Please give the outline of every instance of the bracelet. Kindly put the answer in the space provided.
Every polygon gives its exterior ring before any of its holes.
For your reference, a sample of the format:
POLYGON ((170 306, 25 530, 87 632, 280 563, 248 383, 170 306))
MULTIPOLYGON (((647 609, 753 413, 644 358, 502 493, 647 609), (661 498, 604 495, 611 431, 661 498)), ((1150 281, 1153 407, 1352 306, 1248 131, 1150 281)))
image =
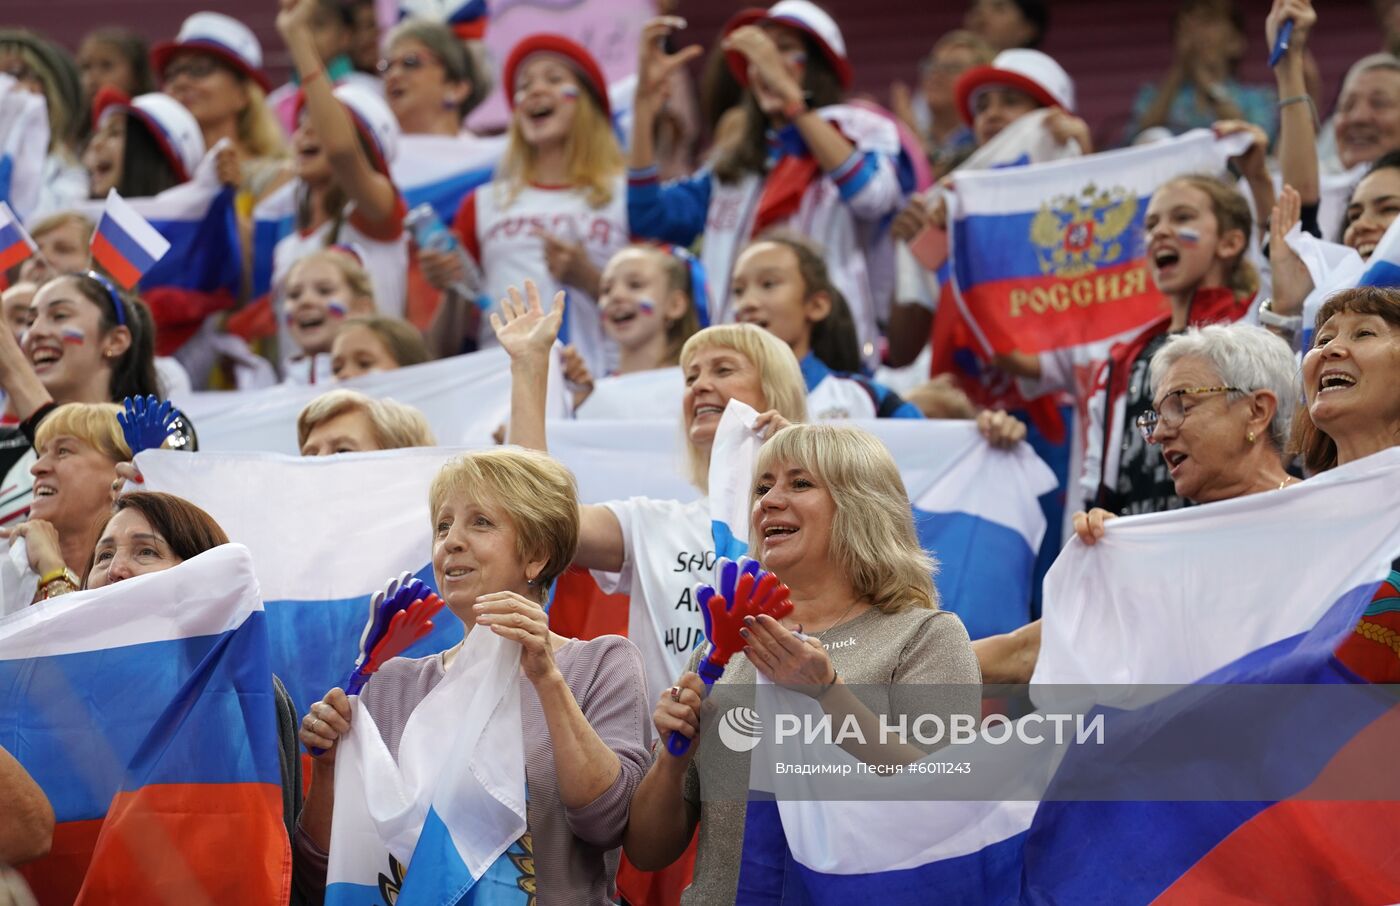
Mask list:
POLYGON ((304 89, 308 85, 317 78, 325 75, 325 69, 322 67, 318 67, 307 75, 301 78, 300 87, 304 89))
POLYGON ((1301 327, 1303 319, 1301 315, 1288 316, 1277 313, 1273 311, 1271 299, 1265 299, 1261 304, 1258 311, 1260 324, 1267 327, 1285 331, 1292 335, 1297 333, 1301 327))
POLYGON ((1280 110, 1287 106, 1298 103, 1306 103, 1311 111, 1315 129, 1320 128, 1320 124, 1318 112, 1315 103, 1309 94, 1303 94, 1281 99, 1277 102, 1277 108, 1280 110))
POLYGON ((791 122, 809 110, 807 103, 804 98, 793 100, 784 106, 782 113, 785 118, 791 122))
POLYGON ((839 673, 833 665, 832 679, 823 686, 820 691, 812 696, 814 701, 820 701, 831 689, 836 683, 839 678, 839 673))

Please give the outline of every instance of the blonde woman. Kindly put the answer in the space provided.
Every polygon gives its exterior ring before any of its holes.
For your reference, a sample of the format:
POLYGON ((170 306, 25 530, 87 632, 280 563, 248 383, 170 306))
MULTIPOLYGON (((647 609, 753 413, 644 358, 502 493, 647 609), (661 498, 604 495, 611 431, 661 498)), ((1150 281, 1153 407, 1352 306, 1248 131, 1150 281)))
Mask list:
MULTIPOLYGON (((8 538, 24 537, 30 567, 39 578, 35 602, 82 588, 101 521, 110 508, 118 464, 130 462, 132 456, 116 417, 122 407, 111 403, 70 403, 57 407, 45 417, 36 430, 34 448, 38 456, 31 468, 34 494, 28 520, 2 533, 8 538)), ((0 614, 6 610, 6 602, 0 601, 0 614)))
POLYGON ((222 139, 231 139, 235 152, 222 169, 240 186, 239 211, 244 218, 251 215, 252 206, 291 176, 285 165, 288 153, 284 135, 265 99, 270 82, 262 67, 262 49, 256 36, 244 23, 218 12, 198 12, 185 19, 174 41, 159 44, 151 50, 152 67, 166 92, 190 110, 201 127, 206 148, 212 148, 222 139))
MULTIPOLYGON (((629 594, 629 635, 641 648, 653 697, 679 674, 704 631, 699 610, 688 605, 693 585, 710 579, 715 557, 707 499, 690 502, 637 498, 581 507, 580 547, 574 563, 591 571, 604 592, 629 594)), ((681 350, 680 365, 686 384, 680 416, 691 483, 704 492, 707 488, 710 454, 721 415, 730 398, 742 401, 760 412, 759 428, 768 432, 806 418, 806 392, 796 358, 785 343, 755 325, 712 326, 693 335, 681 350)), ((548 312, 543 310, 537 289, 527 281, 524 299, 512 286, 499 316, 491 316, 500 342, 511 357, 512 394, 509 442, 539 450, 546 450, 545 417, 546 383, 550 351, 562 320, 562 292, 548 312)))
MULTIPOLYGON (((761 448, 755 470, 750 530, 758 560, 791 588, 792 614, 781 622, 763 615, 742 631, 748 643, 744 653, 733 656, 719 684, 754 684, 759 676, 813 697, 839 727, 852 715, 863 724, 875 718, 847 688, 851 685, 890 686, 892 707, 902 708, 894 686, 936 684, 952 691, 939 697, 940 717, 980 713, 980 672, 966 630, 956 615, 939 610, 931 559, 919 545, 905 488, 892 457, 877 438, 854 427, 823 424, 784 427, 761 448)), ((694 744, 678 758, 661 746, 633 801, 625 848, 630 860, 642 870, 657 870, 676 860, 688 847, 698 822, 701 828, 693 882, 682 898, 683 903, 734 902, 745 842, 745 803, 704 797, 694 744)), ((693 671, 698 654, 676 684, 659 696, 653 719, 660 735, 678 732, 694 740, 700 731, 704 684, 693 671)), ((720 754, 701 750, 699 760, 720 754)))
POLYGON ((302 456, 325 456, 339 453, 436 446, 436 441, 425 416, 417 408, 389 399, 376 399, 354 390, 336 389, 315 398, 301 412, 297 419, 298 445, 302 456))
MULTIPOLYGON (((615 872, 630 801, 647 763, 646 699, 640 657, 632 643, 615 635, 580 642, 551 633, 543 604, 551 585, 572 561, 580 537, 576 482, 565 467, 533 451, 494 450, 464 455, 444 466, 430 489, 430 511, 434 532, 432 559, 436 582, 449 609, 472 631, 490 631, 521 645, 520 694, 529 803, 525 849, 534 855, 518 884, 546 903, 606 904, 613 902, 615 872)), ((324 753, 314 758, 310 789, 295 838, 294 880, 299 890, 316 902, 324 891, 333 806, 336 742, 349 728, 354 714, 343 691, 336 687, 310 709, 301 726, 301 742, 324 753)), ((360 696, 359 707, 368 709, 394 758, 413 710, 444 677, 461 646, 418 659, 396 658, 386 663, 360 696)))
MULTIPOLYGON (((629 240, 623 157, 612 128, 606 81, 598 64, 585 48, 560 35, 536 34, 520 42, 507 57, 502 80, 512 112, 508 143, 494 180, 465 197, 453 224, 461 244, 481 268, 483 285, 477 288, 487 300, 504 297, 507 287, 528 276, 550 296, 557 290, 567 290, 571 304, 564 339, 577 348, 594 375, 609 373, 616 364, 614 347, 603 334, 597 303, 602 268, 629 240)), ((488 346, 494 337, 477 316, 474 302, 450 293, 439 310, 439 320, 477 326, 472 337, 443 338, 440 342, 456 351, 464 341, 488 346)), ((423 251, 418 258, 425 276, 441 290, 463 276, 454 256, 423 251)))

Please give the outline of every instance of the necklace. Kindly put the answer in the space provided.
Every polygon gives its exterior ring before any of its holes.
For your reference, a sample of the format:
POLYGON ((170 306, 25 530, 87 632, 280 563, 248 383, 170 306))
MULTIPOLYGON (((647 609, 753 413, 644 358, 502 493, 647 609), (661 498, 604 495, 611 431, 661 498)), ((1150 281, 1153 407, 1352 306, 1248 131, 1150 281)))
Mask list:
POLYGON ((1289 485, 1299 480, 1292 476, 1287 476, 1278 486, 1275 490, 1280 490, 1289 485))
POLYGON ((847 617, 856 606, 862 602, 858 598, 833 622, 824 629, 820 631, 815 631, 807 634, 820 638, 827 632, 844 622, 847 617))

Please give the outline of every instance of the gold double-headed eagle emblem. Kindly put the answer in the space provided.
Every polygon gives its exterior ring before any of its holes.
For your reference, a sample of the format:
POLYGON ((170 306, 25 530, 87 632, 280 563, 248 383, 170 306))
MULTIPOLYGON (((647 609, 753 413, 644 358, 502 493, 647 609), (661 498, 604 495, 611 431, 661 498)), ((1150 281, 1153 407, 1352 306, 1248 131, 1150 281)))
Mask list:
POLYGON ((1043 274, 1067 278, 1079 277, 1094 271, 1101 263, 1118 259, 1123 250, 1124 233, 1135 218, 1139 202, 1136 196, 1120 186, 1106 190, 1089 183, 1080 193, 1052 197, 1043 203, 1032 221, 1030 235, 1043 274))

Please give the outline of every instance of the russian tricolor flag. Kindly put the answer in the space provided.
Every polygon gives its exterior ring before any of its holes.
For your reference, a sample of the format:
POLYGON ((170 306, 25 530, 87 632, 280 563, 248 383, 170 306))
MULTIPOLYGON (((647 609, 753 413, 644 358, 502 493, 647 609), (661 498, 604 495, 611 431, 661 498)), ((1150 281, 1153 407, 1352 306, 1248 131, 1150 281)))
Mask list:
POLYGON ((0 200, 0 271, 8 270, 37 252, 37 245, 6 202, 0 200))
POLYGON ((983 357, 1016 351, 1032 353, 1104 340, 1141 326, 1162 314, 1164 301, 1148 275, 1143 220, 1151 193, 1173 177, 1197 172, 1222 173, 1229 155, 1241 151, 1240 136, 1215 137, 1204 129, 1167 142, 1097 154, 1088 157, 1003 169, 957 173, 949 193, 950 241, 954 296, 983 357))
MULTIPOLYGON (((1191 733, 1179 700, 1205 699, 1227 686, 1306 684, 1310 688, 1365 682, 1339 663, 1333 651, 1352 632, 1400 546, 1392 492, 1400 481, 1400 448, 1393 448, 1286 489, 1173 512, 1116 520, 1093 548, 1072 541, 1047 575, 1042 644, 1031 696, 1052 712, 1056 695, 1094 693, 1104 705, 1106 748, 1069 746, 1052 779, 1047 801, 770 802, 755 810, 749 821, 767 820, 765 837, 753 841, 762 863, 746 854, 740 894, 779 889, 791 904, 926 903, 934 890, 940 903, 1094 903, 1135 906, 1151 903, 1392 903, 1400 901, 1400 842, 1393 831, 1400 814, 1389 760, 1398 728, 1392 696, 1356 694, 1354 706, 1321 737, 1287 721, 1254 739, 1257 749, 1211 759, 1212 740, 1191 733), (1297 794, 1258 801, 1205 801, 1212 790, 1239 788, 1260 778, 1293 783, 1297 794), (1179 801, 1108 801, 1124 788, 1180 790, 1179 801), (1334 782, 1359 764, 1379 773, 1334 782), (1062 793, 1075 787, 1100 794, 1070 802, 1062 793), (1280 556, 1296 548, 1302 538, 1307 557, 1280 556), (1155 691, 1156 702, 1123 701, 1155 691), (1374 778, 1374 796, 1356 796, 1374 778), (870 833, 871 827, 898 828, 899 833, 870 833)), ((945 749, 930 757, 957 760, 956 750, 945 749)), ((1245 738, 1257 728, 1250 714, 1245 738)), ((1305 694, 1296 714, 1309 711, 1305 694)))
POLYGON ((286 904, 290 890, 290 847, 284 825, 274 697, 265 618, 248 550, 226 544, 166 571, 31 606, 0 622, 0 743, 22 763, 47 794, 58 820, 51 854, 24 869, 40 902, 94 904, 121 902, 286 904))
POLYGON ((126 289, 131 289, 168 251, 171 244, 124 199, 113 188, 108 194, 103 211, 93 236, 91 247, 94 262, 100 265, 126 289))
MULTIPOLYGON (((327 457, 293 457, 276 454, 201 452, 199 457, 168 456, 169 451, 152 450, 139 454, 145 489, 172 492, 207 510, 234 540, 247 545, 253 555, 269 628, 272 667, 302 708, 321 699, 329 689, 341 683, 355 657, 371 596, 391 578, 409 571, 433 588, 428 490, 439 469, 457 450, 414 449, 327 457), (277 518, 269 518, 267 502, 276 501, 277 518)), ((462 639, 462 623, 445 611, 434 618, 435 630, 403 655, 416 657, 444 650, 462 639)))

